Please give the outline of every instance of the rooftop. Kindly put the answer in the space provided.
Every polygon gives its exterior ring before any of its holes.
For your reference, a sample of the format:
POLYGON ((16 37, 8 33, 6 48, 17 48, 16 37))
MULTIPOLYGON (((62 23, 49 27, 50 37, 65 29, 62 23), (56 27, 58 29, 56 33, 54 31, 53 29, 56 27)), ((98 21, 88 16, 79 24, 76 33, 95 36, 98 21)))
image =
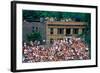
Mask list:
POLYGON ((88 23, 84 22, 76 22, 74 21, 70 22, 66 22, 57 21, 53 22, 46 22, 46 24, 51 25, 55 25, 53 24, 58 25, 86 25, 88 23))

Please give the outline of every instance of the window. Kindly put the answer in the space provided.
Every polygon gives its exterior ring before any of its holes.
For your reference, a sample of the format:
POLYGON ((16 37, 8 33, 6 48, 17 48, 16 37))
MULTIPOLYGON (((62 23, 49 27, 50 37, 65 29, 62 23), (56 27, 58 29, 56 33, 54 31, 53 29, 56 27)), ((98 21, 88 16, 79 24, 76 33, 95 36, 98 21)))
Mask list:
POLYGON ((64 34, 64 28, 58 28, 57 34, 64 34))
POLYGON ((34 32, 34 27, 32 27, 32 32, 34 32))
POLYGON ((63 38, 57 38, 57 40, 63 40, 63 38))
POLYGON ((71 33, 71 29, 69 28, 67 28, 66 31, 66 35, 71 33))
POLYGON ((83 28, 82 31, 82 33, 85 33, 85 28, 83 28))
POLYGON ((51 37, 50 42, 50 44, 53 44, 53 39, 51 37))
POLYGON ((38 31, 38 27, 36 27, 36 31, 38 31))
POLYGON ((74 34, 78 34, 78 28, 74 28, 73 31, 74 34))
POLYGON ((53 28, 50 28, 50 34, 53 34, 53 28))

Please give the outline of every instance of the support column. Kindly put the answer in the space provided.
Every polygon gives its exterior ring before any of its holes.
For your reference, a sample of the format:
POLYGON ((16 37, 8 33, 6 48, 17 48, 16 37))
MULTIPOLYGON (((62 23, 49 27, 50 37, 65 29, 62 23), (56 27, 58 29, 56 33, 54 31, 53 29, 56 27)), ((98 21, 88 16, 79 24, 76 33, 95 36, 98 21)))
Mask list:
POLYGON ((66 28, 64 28, 64 35, 66 35, 66 28))
POLYGON ((47 31, 47 35, 50 35, 50 28, 48 28, 47 31))
POLYGON ((54 35, 57 35, 57 28, 54 28, 54 29, 53 33, 54 31, 54 35))
POLYGON ((56 38, 57 34, 57 28, 54 28, 53 33, 53 40, 54 40, 58 39, 56 38))
POLYGON ((71 28, 70 33, 71 31, 71 36, 73 33, 73 28, 71 28))

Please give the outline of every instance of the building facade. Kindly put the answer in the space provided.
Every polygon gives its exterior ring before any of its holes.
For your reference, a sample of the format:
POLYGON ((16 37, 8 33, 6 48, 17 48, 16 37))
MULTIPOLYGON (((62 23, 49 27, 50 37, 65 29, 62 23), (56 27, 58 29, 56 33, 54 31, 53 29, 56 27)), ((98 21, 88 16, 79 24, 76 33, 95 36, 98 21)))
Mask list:
POLYGON ((42 40, 45 40, 46 43, 52 43, 53 40, 62 40, 67 38, 68 37, 77 36, 82 33, 83 33, 85 28, 87 24, 86 22, 82 22, 72 21, 56 21, 52 19, 50 22, 50 20, 44 21, 42 18, 40 21, 36 22, 23 22, 23 40, 27 41, 27 34, 29 34, 34 31, 35 32, 40 32, 42 37, 42 40))
POLYGON ((33 32, 40 32, 41 35, 43 40, 46 40, 46 28, 45 30, 46 27, 44 22, 39 22, 41 21, 36 22, 38 21, 30 22, 25 21, 24 23, 23 21, 23 41, 29 41, 27 39, 27 35, 31 34, 33 32))
POLYGON ((48 43, 52 43, 53 40, 62 40, 67 38, 65 37, 77 36, 82 33, 83 33, 85 28, 87 24, 84 22, 72 22, 74 21, 70 22, 63 22, 59 21, 61 22, 46 22, 46 41, 47 39, 48 43))

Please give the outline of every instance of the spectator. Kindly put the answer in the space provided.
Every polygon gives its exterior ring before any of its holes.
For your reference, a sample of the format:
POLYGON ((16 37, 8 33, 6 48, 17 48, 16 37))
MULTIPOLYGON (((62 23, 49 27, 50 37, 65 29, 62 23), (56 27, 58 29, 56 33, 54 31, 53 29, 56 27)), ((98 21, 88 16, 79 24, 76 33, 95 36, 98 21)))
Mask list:
POLYGON ((51 45, 47 47, 46 47, 42 45, 41 46, 39 41, 34 41, 33 43, 31 40, 29 44, 28 44, 24 42, 23 49, 23 59, 22 59, 24 63, 29 63, 40 62, 55 61, 62 61, 66 60, 64 61, 71 60, 85 60, 90 58, 89 53, 90 53, 89 51, 89 47, 79 38, 71 38, 67 40, 54 40, 52 45, 51 45))

